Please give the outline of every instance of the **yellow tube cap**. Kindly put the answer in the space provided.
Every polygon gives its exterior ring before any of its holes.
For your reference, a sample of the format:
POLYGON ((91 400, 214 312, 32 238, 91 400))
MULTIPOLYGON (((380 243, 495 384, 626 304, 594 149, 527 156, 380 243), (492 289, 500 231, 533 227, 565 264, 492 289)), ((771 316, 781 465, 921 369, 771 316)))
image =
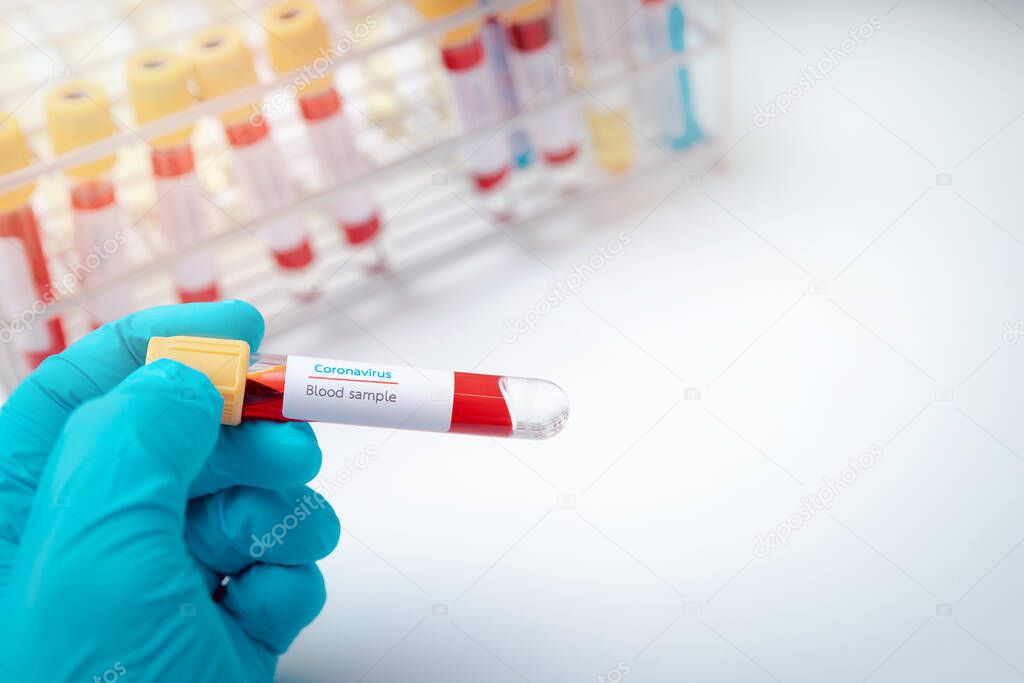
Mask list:
MULTIPOLYGON (((103 89, 93 84, 78 82, 71 82, 53 89, 46 97, 45 104, 47 128, 55 153, 59 155, 69 151, 101 140, 114 134, 116 129, 109 111, 109 102, 103 89)), ((94 178, 111 170, 117 158, 113 154, 97 160, 67 169, 67 175, 82 180, 94 178)))
POLYGON ((500 13, 502 20, 507 23, 511 24, 526 23, 540 18, 547 15, 551 12, 552 8, 551 0, 527 0, 527 1, 517 5, 511 9, 500 13))
MULTIPOLYGON (((412 0, 415 7, 428 21, 436 21, 452 14, 470 9, 476 6, 476 0, 412 0)), ((441 41, 443 46, 452 46, 464 43, 477 37, 482 27, 482 21, 475 20, 449 30, 443 35, 441 41)))
MULTIPOLYGON (((17 121, 12 113, 0 112, 0 176, 25 168, 31 163, 32 153, 17 121)), ((9 212, 27 204, 35 185, 33 181, 24 185, 0 194, 0 212, 9 212)))
POLYGON ((414 7, 427 19, 433 21, 457 12, 469 9, 477 5, 476 0, 412 0, 414 7))
MULTIPOLYGON (((188 55, 191 61, 200 99, 208 101, 258 84, 258 78, 253 65, 253 58, 240 33, 229 26, 217 26, 208 29, 195 36, 188 46, 188 55)), ((219 115, 225 125, 240 123, 247 119, 253 110, 254 102, 219 115)))
MULTIPOLYGON (((136 54, 129 58, 126 64, 126 73, 129 99, 139 124, 143 124, 189 108, 194 103, 188 88, 188 70, 186 62, 172 51, 159 49, 151 49, 136 54)), ((187 143, 193 129, 191 125, 149 141, 156 147, 165 148, 187 143)))
POLYGON ((324 90, 330 85, 333 59, 337 56, 331 49, 327 27, 321 18, 314 2, 310 0, 284 0, 269 6, 264 15, 264 24, 267 34, 267 46, 272 66, 277 73, 300 71, 294 84, 300 93, 311 94, 324 90))
POLYGON ((152 337, 148 346, 146 364, 162 359, 174 360, 202 373, 211 381, 223 398, 224 403, 221 424, 235 426, 241 424, 246 380, 249 366, 250 348, 245 341, 182 336, 170 337, 152 337))

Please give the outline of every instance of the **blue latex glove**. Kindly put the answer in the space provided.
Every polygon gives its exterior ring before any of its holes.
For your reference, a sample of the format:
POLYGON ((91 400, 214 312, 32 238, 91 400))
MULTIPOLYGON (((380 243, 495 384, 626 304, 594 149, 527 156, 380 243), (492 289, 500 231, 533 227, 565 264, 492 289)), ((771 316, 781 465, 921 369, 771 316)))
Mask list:
POLYGON ((142 367, 149 337, 185 334, 245 339, 256 349, 263 334, 263 320, 253 307, 240 302, 155 308, 103 327, 46 362, 17 389, 0 413, 0 680, 20 681, 197 681, 270 681, 279 655, 320 610, 325 599, 324 580, 314 564, 338 543, 339 523, 328 503, 304 486, 319 470, 321 453, 309 425, 256 422, 237 427, 220 427, 222 400, 205 376, 169 360, 142 367), (225 590, 217 590, 222 576, 232 577, 225 590))

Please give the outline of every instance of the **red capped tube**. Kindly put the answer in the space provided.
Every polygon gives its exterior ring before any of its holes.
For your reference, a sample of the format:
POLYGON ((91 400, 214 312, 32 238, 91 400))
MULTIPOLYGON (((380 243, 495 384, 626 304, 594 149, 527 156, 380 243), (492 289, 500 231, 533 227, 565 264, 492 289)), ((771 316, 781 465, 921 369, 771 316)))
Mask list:
MULTIPOLYGON (((216 300, 219 296, 214 253, 208 248, 195 248, 210 237, 211 231, 206 213, 208 200, 203 195, 195 167, 195 159, 190 140, 193 126, 189 125, 148 140, 151 150, 150 158, 157 198, 152 210, 161 228, 168 252, 174 254, 190 250, 189 256, 176 261, 171 270, 179 301, 185 303, 216 300)), ((150 49, 134 54, 126 63, 127 92, 137 123, 144 124, 164 118, 187 109, 194 103, 189 83, 191 74, 189 62, 170 50, 150 49)))

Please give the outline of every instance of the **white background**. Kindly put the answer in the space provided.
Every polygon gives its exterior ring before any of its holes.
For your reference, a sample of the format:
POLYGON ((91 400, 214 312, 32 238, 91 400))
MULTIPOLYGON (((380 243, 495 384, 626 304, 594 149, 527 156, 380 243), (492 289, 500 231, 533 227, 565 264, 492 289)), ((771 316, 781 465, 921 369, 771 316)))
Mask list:
POLYGON ((290 335, 275 334, 269 350, 546 377, 563 384, 572 399, 572 419, 563 436, 541 443, 332 427, 319 428, 327 481, 370 446, 380 455, 330 497, 344 526, 339 549, 322 563, 330 596, 325 611, 281 661, 282 681, 596 681, 622 662, 629 681, 1015 681, 1024 678, 1024 494, 1024 431, 1021 426, 1024 344, 1004 344, 1004 324, 1024 319, 1024 218, 1020 208, 1024 137, 1024 6, 1013 0, 745 1, 735 4, 736 122, 728 163, 691 188, 673 163, 659 176, 440 271, 290 335), (503 321, 526 314, 556 281, 625 229, 632 243, 517 343, 502 342, 503 321), (781 525, 807 495, 874 444, 883 457, 767 558, 754 557, 755 536, 781 525), (766 128, 753 126, 754 112, 874 14, 884 27, 766 128), (558 508, 559 494, 575 496, 575 508, 558 508), (683 400, 687 386, 700 389, 700 400, 683 400), (952 173, 952 186, 936 184, 939 173, 952 173))

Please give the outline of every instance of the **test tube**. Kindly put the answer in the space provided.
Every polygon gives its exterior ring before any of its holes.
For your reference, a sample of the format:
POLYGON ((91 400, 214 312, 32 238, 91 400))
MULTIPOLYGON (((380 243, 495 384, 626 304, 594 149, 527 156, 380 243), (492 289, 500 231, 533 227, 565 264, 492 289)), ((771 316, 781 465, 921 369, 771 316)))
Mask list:
MULTIPOLYGON (((253 215, 260 215, 280 209, 294 202, 297 196, 289 181, 279 149, 269 134, 269 127, 256 102, 224 113, 220 117, 228 140, 232 148, 232 159, 235 175, 253 215)), ((209 100, 255 85, 258 81, 251 55, 240 34, 230 27, 221 26, 208 29, 196 36, 190 44, 189 51, 200 99, 209 100)), ((307 233, 297 217, 280 217, 261 231, 260 237, 269 247, 278 266, 286 272, 301 273, 313 263, 314 255, 307 233)))
MULTIPOLYGON (((293 85, 298 93, 299 107, 312 143, 312 150, 326 185, 340 185, 365 172, 369 167, 356 147, 350 127, 343 111, 343 101, 332 82, 335 56, 340 52, 331 45, 327 28, 311 0, 285 0, 272 5, 266 10, 264 21, 271 64, 277 73, 294 73, 293 85)), ((379 234, 380 226, 378 209, 368 189, 347 187, 338 191, 333 213, 349 244, 356 246, 368 243, 379 234)))
MULTIPOLYGON (((193 125, 151 139, 151 165, 156 187, 157 201, 153 208, 168 247, 174 252, 194 246, 208 238, 210 230, 198 179, 195 173, 194 153, 189 141, 193 125)), ((128 95, 137 123, 144 124, 188 108, 193 104, 188 87, 188 68, 184 60, 172 52, 160 49, 152 49, 135 54, 126 64, 128 95)), ((213 252, 208 249, 200 249, 174 264, 172 274, 180 301, 184 303, 217 300, 219 296, 213 252)))
MULTIPOLYGON (((111 155, 64 170, 70 184, 73 238, 78 264, 71 270, 88 286, 95 286, 126 271, 127 260, 124 248, 127 242, 123 212, 117 200, 111 173, 116 161, 116 155, 111 155)), ((45 104, 48 132, 55 154, 61 154, 108 137, 116 132, 110 113, 106 92, 96 84, 72 82, 56 88, 48 94, 45 104)), ((133 311, 132 293, 126 286, 108 288, 103 294, 86 298, 83 306, 92 317, 94 327, 121 318, 133 311)))
MULTIPOLYGON (((55 298, 37 221, 30 202, 35 183, 29 183, 0 193, 0 300, 5 318, 0 324, 0 342, 11 343, 22 354, 30 368, 35 368, 47 357, 61 351, 65 346, 64 327, 58 318, 47 315, 47 308, 55 298)), ((30 164, 33 155, 13 114, 0 112, 0 176, 19 170, 30 164)))
MULTIPOLYGON (((483 25, 482 36, 488 62, 499 93, 499 99, 503 106, 503 113, 506 118, 511 118, 516 115, 520 107, 511 73, 508 54, 510 49, 506 41, 504 27, 496 13, 488 16, 483 25)), ((524 127, 517 122, 509 123, 510 131, 508 136, 512 157, 517 168, 526 168, 533 162, 533 155, 528 136, 524 127)))
MULTIPOLYGON (((380 50, 364 58, 359 65, 362 85, 365 91, 369 118, 378 126, 397 136, 403 134, 403 123, 404 105, 397 87, 398 76, 394 50, 380 50)), ((385 11, 381 11, 380 0, 347 0, 343 5, 343 12, 354 18, 360 12, 364 17, 352 30, 352 43, 358 42, 368 49, 393 40, 397 34, 395 24, 385 11)))
MULTIPOLYGON (((584 90, 593 82, 613 79, 626 69, 630 51, 625 26, 628 20, 623 0, 561 0, 560 5, 563 11, 567 48, 574 70, 574 79, 584 90)), ((614 174, 623 173, 631 167, 635 157, 635 147, 631 125, 631 107, 627 84, 616 84, 592 94, 583 108, 590 140, 598 162, 607 172, 614 174)))
POLYGON ((222 423, 235 426, 246 420, 323 422, 399 429, 532 439, 544 439, 557 435, 566 424, 569 415, 568 398, 559 386, 546 380, 451 371, 429 370, 311 357, 251 353, 248 344, 243 341, 189 337, 154 337, 149 341, 146 363, 169 358, 205 373, 224 398, 222 423))
MULTIPOLYGON (((685 65, 677 70, 654 80, 648 101, 656 103, 663 137, 671 148, 678 150, 686 149, 703 139, 703 134, 696 117, 690 89, 689 72, 685 65)), ((677 0, 642 0, 642 15, 644 42, 642 52, 646 59, 652 61, 683 53, 686 49, 685 20, 682 4, 677 0)))
MULTIPOLYGON (((510 47, 510 67, 519 100, 529 106, 545 105, 564 97, 567 93, 555 39, 554 21, 551 0, 528 0, 501 14, 506 30, 507 41, 510 47)), ((541 115, 533 116, 528 127, 531 141, 538 147, 544 161, 548 166, 562 168, 576 160, 579 146, 578 121, 574 105, 568 101, 553 105, 541 115)))
MULTIPOLYGON (((441 38, 441 58, 447 72, 453 98, 462 126, 469 130, 480 130, 499 125, 504 111, 503 104, 487 59, 480 20, 474 20, 447 31, 441 38)), ((480 140, 472 140, 465 146, 469 151, 465 164, 477 190, 484 194, 496 193, 504 187, 510 175, 511 165, 509 145, 505 137, 495 132, 480 140)), ((435 21, 476 6, 476 0, 413 0, 418 11, 428 20, 435 21)))

